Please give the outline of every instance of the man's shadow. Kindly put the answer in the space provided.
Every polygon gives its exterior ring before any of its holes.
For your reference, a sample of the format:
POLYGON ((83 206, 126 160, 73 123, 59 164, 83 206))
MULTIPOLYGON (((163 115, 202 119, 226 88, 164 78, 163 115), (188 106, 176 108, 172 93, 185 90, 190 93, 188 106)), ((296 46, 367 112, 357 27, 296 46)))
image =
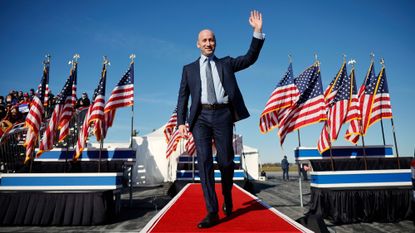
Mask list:
POLYGON ((244 207, 236 209, 236 210, 232 212, 231 216, 220 219, 220 223, 224 223, 225 222, 230 221, 249 212, 253 211, 257 211, 266 209, 268 208, 264 206, 257 201, 256 200, 252 200, 244 203, 243 204, 244 207))

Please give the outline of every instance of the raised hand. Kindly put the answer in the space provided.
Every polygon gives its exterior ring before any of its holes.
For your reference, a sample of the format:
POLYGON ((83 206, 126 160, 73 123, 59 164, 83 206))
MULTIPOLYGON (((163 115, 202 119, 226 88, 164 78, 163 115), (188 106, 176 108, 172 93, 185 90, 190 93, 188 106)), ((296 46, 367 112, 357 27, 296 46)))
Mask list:
POLYGON ((258 11, 254 10, 253 12, 252 10, 249 18, 249 22, 252 27, 253 27, 255 32, 263 33, 262 32, 262 14, 258 11))

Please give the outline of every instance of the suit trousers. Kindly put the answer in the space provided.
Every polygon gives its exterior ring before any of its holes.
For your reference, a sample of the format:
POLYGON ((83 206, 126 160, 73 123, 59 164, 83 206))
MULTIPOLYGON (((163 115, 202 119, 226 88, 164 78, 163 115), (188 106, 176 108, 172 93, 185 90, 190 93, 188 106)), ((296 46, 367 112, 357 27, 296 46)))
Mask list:
POLYGON ((225 202, 229 208, 232 206, 232 197, 231 192, 233 184, 234 166, 233 133, 233 122, 231 112, 229 108, 210 110, 202 109, 200 114, 196 120, 192 131, 196 146, 197 152, 198 169, 204 196, 206 207, 209 213, 218 213, 218 202, 215 190, 214 166, 212 150, 212 140, 214 140, 217 152, 216 159, 221 175, 222 192, 225 202))

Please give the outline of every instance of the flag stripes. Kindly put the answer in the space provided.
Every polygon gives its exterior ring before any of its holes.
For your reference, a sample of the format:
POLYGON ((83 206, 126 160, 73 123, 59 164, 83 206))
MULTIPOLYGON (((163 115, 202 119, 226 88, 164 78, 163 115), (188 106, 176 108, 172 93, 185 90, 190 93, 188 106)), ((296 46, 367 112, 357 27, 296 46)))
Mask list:
POLYGON ((336 76, 325 91, 325 98, 328 110, 327 111, 327 120, 324 125, 317 144, 317 147, 320 153, 322 153, 331 147, 331 143, 337 140, 339 132, 342 126, 346 119, 352 92, 351 91, 351 82, 350 77, 347 76, 347 71, 346 62, 344 61, 339 71, 336 76))
POLYGON ((291 62, 287 71, 283 77, 280 81, 268 100, 264 109, 261 115, 259 125, 261 133, 266 133, 275 128, 279 126, 281 119, 288 113, 285 109, 292 106, 298 99, 300 94, 298 89, 294 82, 292 66, 291 62))
POLYGON ((59 142, 62 142, 66 137, 69 133, 69 124, 72 118, 74 111, 75 111, 76 99, 77 72, 77 64, 78 63, 74 62, 74 66, 71 70, 70 81, 69 87, 71 91, 70 95, 66 90, 65 92, 64 103, 59 119, 59 124, 58 128, 60 131, 59 138, 59 142))
POLYGON ((282 121, 278 133, 280 137, 280 142, 282 145, 284 141, 287 134, 293 131, 297 130, 301 128, 327 119, 326 112, 326 105, 322 95, 309 100, 303 104, 295 106, 293 106, 291 110, 282 121))
POLYGON ((58 127, 57 122, 59 122, 59 117, 61 110, 62 105, 56 104, 53 112, 51 118, 50 118, 42 138, 40 142, 39 149, 39 150, 36 155, 38 157, 44 152, 53 149, 54 146, 53 146, 55 138, 55 134, 58 127))
POLYGON ((33 98, 31 103, 29 112, 25 120, 25 127, 28 128, 24 145, 26 148, 25 159, 24 164, 31 160, 35 147, 37 143, 41 128, 43 119, 44 112, 44 108, 43 101, 44 103, 46 85, 48 81, 49 73, 49 66, 50 64, 48 59, 44 64, 43 75, 35 96, 33 98))
POLYGON ((42 101, 41 100, 38 96, 34 96, 29 113, 28 114, 25 121, 26 125, 28 128, 26 135, 26 140, 24 144, 26 148, 25 160, 24 163, 27 163, 32 157, 33 152, 37 142, 43 117, 44 110, 42 101))

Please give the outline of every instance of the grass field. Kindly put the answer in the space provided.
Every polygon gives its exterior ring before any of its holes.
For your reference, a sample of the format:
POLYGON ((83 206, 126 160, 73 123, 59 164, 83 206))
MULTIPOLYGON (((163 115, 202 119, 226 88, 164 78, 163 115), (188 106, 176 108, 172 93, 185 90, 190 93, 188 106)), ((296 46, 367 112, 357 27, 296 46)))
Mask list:
MULTIPOLYGON (((263 164, 262 166, 262 170, 264 170, 266 172, 277 172, 282 171, 282 169, 280 165, 276 164, 263 164)), ((293 164, 291 164, 289 168, 289 171, 298 171, 298 169, 297 165, 293 164)))

